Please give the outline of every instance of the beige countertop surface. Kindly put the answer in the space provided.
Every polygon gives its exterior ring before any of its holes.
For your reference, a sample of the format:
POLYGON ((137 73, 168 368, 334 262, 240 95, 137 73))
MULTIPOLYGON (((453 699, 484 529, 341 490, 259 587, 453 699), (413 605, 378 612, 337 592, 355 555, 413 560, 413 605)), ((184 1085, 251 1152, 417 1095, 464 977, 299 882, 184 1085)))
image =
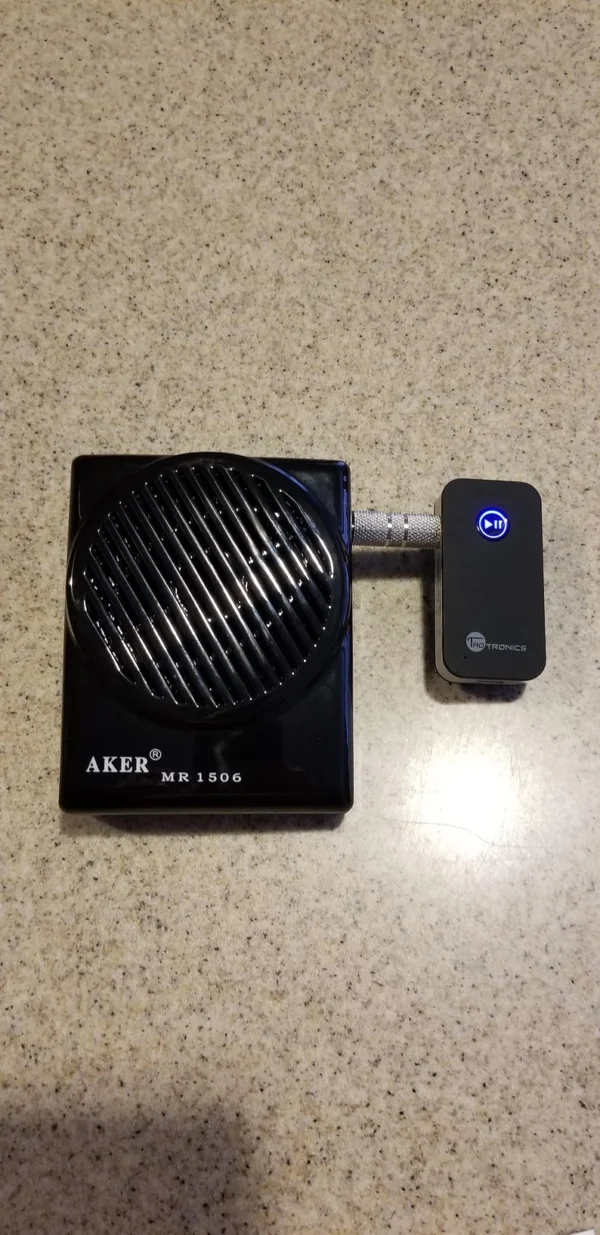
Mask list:
POLYGON ((561 1235, 600 1225, 600 909, 598 376, 600 11, 594 2, 349 2, 10 1, 3 6, 1 51, 2 435, 2 789, 1 884, 0 1232, 230 1235, 561 1235), (545 499, 548 670, 517 697, 475 698, 437 678, 431 664, 431 568, 423 558, 359 564, 354 589, 356 806, 337 829, 286 827, 261 821, 182 832, 133 832, 59 813, 57 801, 64 576, 70 460, 79 452, 167 453, 201 450, 343 458, 353 466, 354 504, 429 509, 451 477, 473 475, 530 480, 545 499))

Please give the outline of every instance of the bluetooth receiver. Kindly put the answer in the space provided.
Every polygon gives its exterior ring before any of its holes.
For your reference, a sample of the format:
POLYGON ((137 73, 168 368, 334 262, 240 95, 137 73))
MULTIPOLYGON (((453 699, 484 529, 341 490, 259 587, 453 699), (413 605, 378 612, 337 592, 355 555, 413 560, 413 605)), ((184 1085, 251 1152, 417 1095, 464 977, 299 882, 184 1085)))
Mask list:
POLYGON ((537 490, 527 483, 458 479, 445 486, 436 508, 441 520, 440 542, 436 552, 436 668, 449 681, 468 683, 521 683, 539 676, 545 664, 542 521, 541 499, 537 490))

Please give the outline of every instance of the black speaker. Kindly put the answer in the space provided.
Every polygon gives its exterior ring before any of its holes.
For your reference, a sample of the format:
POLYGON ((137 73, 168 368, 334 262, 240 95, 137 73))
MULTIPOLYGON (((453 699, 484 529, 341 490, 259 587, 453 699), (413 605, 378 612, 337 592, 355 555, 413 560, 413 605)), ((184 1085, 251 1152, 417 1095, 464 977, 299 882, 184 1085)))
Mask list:
POLYGON ((342 462, 255 459, 206 453, 172 457, 84 456, 73 461, 66 608, 60 804, 64 810, 95 813, 344 812, 352 804, 350 515, 350 469, 342 462))

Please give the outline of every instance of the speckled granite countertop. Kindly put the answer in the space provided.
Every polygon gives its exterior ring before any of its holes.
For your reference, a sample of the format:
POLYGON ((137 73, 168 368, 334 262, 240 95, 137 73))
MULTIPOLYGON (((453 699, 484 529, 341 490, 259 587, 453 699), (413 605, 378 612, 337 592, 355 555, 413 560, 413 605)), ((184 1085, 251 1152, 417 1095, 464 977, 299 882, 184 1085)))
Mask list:
POLYGON ((0 1231, 239 1235, 562 1235, 600 1223, 598 1024, 600 955, 598 504, 599 9, 595 3, 431 3, 136 0, 129 4, 8 1, 2 18, 2 520, 3 586, 2 1003, 0 1231), (217 450, 344 457, 353 465, 354 501, 429 508, 452 475, 479 474, 530 480, 545 497, 548 671, 516 700, 472 700, 436 678, 427 660, 429 577, 417 562, 388 561, 381 579, 363 560, 355 581, 356 807, 337 830, 220 829, 194 834, 129 834, 86 819, 62 820, 56 807, 64 560, 70 458, 81 452, 217 450))

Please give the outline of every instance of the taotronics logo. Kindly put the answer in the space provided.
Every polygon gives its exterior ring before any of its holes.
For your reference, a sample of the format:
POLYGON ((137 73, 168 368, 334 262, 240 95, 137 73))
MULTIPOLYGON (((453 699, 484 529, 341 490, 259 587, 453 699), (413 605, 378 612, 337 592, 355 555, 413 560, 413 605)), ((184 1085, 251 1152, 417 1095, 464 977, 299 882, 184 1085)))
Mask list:
POLYGON ((526 645, 520 644, 489 642, 481 632, 472 631, 466 636, 466 644, 470 651, 476 652, 480 652, 484 650, 519 652, 526 652, 526 645))

